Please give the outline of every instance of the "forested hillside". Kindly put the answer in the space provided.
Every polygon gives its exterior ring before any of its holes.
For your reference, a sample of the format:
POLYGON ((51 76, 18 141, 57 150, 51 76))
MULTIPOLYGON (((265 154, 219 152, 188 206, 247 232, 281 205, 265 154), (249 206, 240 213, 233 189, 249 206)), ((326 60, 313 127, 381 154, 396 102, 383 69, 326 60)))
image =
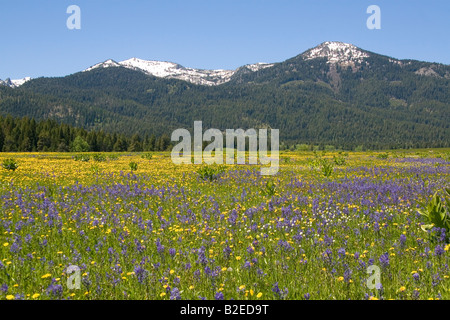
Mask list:
POLYGON ((238 69, 229 82, 215 86, 203 86, 176 79, 164 79, 121 67, 100 68, 78 73, 61 78, 40 78, 29 81, 18 88, 0 87, 0 114, 34 118, 39 120, 51 118, 58 122, 87 129, 128 135, 155 136, 170 135, 175 128, 193 129, 194 120, 202 120, 204 129, 275 128, 280 130, 280 140, 285 145, 305 144, 330 145, 345 149, 350 149, 360 146, 371 149, 407 147, 450 147, 450 66, 409 60, 398 60, 368 52, 364 61, 347 64, 329 64, 327 58, 306 59, 304 54, 252 73, 246 68, 238 69))

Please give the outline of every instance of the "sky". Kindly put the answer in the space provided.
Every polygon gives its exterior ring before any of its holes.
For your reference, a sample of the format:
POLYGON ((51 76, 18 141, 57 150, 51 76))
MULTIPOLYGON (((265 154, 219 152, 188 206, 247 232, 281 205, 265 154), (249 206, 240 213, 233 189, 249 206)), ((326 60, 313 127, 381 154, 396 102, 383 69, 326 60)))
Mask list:
POLYGON ((400 59, 411 59, 450 64, 450 0, 444 0, 225 0, 164 0, 158 1, 136 0, 0 0, 0 79, 19 79, 25 77, 58 77, 78 72, 100 62, 110 59, 120 61, 135 57, 147 60, 155 60, 176 62, 186 67, 205 69, 235 69, 243 65, 258 62, 280 62, 297 55, 325 41, 340 41, 353 44, 363 49, 400 59), (381 29, 369 29, 365 23, 371 15, 366 10, 371 5, 379 6, 381 13, 381 29), (80 7, 81 29, 68 29, 66 22, 71 15, 66 11, 71 4, 80 7))

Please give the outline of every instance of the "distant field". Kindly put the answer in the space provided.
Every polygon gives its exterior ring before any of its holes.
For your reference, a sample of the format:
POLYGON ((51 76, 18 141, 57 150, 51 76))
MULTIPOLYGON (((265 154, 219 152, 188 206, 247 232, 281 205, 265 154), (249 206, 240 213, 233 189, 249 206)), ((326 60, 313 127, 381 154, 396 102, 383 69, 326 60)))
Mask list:
POLYGON ((15 171, 0 168, 0 299, 326 299, 450 299, 449 247, 444 230, 423 231, 421 226, 426 220, 416 211, 437 192, 442 198, 450 184, 450 149, 376 152, 280 152, 280 171, 274 176, 260 176, 260 165, 231 165, 207 167, 217 174, 206 176, 199 165, 174 165, 169 152, 100 154, 96 153, 0 153, 0 164, 11 157, 18 167, 15 171), (377 265, 381 271, 380 285, 373 289, 367 288, 367 267, 377 265), (69 289, 67 268, 72 265, 80 269, 81 289, 69 289))

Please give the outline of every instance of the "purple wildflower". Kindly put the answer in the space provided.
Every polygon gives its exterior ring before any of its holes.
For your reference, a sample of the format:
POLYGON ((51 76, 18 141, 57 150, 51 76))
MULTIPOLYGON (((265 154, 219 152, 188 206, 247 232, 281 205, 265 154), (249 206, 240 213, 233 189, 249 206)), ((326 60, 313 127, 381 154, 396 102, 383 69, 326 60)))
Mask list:
POLYGON ((389 265, 389 256, 387 252, 386 253, 381 255, 379 259, 379 261, 381 265, 383 268, 387 268, 389 265))
POLYGON ((340 258, 343 259, 345 256, 346 250, 343 248, 339 248, 337 252, 340 258))
POLYGON ((63 290, 62 286, 58 284, 52 283, 47 289, 47 294, 52 296, 56 298, 60 298, 62 295, 63 290))
POLYGON ((222 292, 217 292, 215 295, 215 300, 224 300, 224 296, 222 292))
POLYGON ((344 272, 344 281, 347 283, 349 283, 350 279, 351 281, 351 277, 352 271, 350 269, 346 269, 344 272))
POLYGON ((328 260, 328 262, 331 262, 332 258, 332 253, 331 249, 327 248, 323 254, 322 255, 324 259, 328 260))
POLYGON ((230 255, 232 251, 230 247, 227 245, 223 250, 223 251, 225 258, 229 258, 230 255))
POLYGON ((280 299, 285 299, 287 297, 288 293, 288 289, 286 288, 283 289, 285 290, 281 290, 279 287, 278 282, 276 282, 273 287, 272 290, 277 298, 280 299))
POLYGON ((3 284, 0 288, 0 292, 1 290, 4 294, 5 293, 8 291, 8 285, 7 284, 3 284))
POLYGON ((438 244, 435 248, 435 256, 440 256, 445 253, 445 250, 439 245, 438 244))
POLYGON ((181 297, 179 289, 176 287, 174 287, 171 291, 170 296, 170 300, 181 300, 181 297))
POLYGON ((294 249, 292 247, 287 241, 279 240, 278 245, 283 249, 287 251, 288 250, 294 249))
POLYGON ((138 280, 138 282, 142 284, 146 278, 147 276, 147 271, 143 268, 140 266, 136 266, 134 269, 135 274, 138 280))
POLYGON ((402 234, 400 237, 400 244, 402 247, 405 246, 406 240, 406 235, 402 234))
POLYGON ((231 225, 235 225, 238 218, 237 210, 233 209, 230 214, 229 219, 228 217, 228 221, 231 225))
POLYGON ((158 253, 160 253, 160 254, 164 252, 164 246, 162 245, 161 244, 159 237, 156 241, 156 244, 158 253))

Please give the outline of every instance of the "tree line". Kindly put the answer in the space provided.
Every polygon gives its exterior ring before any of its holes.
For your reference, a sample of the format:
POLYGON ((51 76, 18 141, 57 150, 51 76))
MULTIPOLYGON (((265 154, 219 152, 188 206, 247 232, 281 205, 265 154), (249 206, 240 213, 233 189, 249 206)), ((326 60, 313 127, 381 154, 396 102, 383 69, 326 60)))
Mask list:
POLYGON ((0 152, 7 152, 112 152, 110 151, 119 152, 128 151, 132 152, 147 151, 164 151, 170 149, 171 143, 169 136, 165 134, 158 136, 153 135, 142 137, 138 134, 130 136, 124 134, 112 133, 106 133, 101 130, 89 130, 59 123, 54 120, 48 120, 36 121, 35 119, 26 117, 18 118, 9 115, 5 116, 0 116, 0 152))

